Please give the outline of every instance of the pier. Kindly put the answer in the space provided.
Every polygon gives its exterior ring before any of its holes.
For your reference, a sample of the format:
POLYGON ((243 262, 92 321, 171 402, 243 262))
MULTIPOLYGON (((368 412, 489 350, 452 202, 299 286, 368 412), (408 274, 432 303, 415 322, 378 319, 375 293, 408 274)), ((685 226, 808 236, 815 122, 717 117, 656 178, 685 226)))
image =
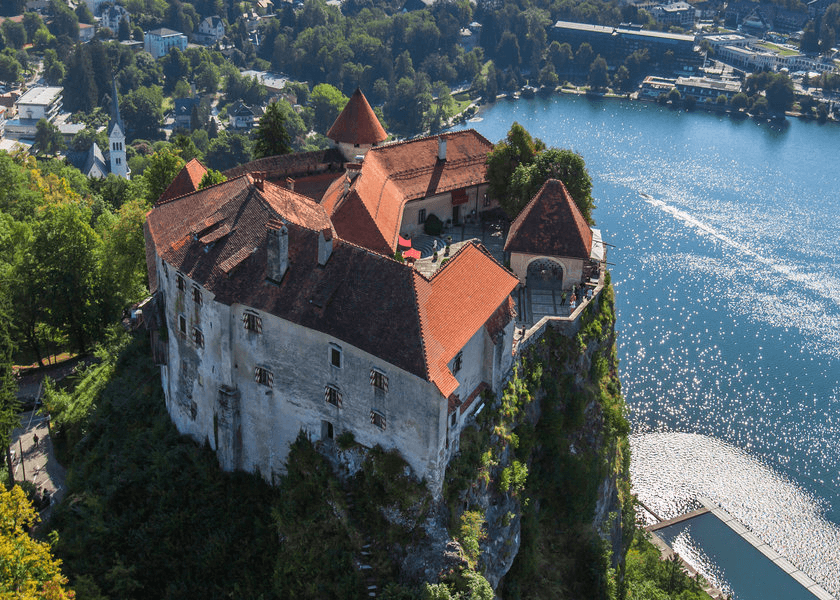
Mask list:
POLYGON ((731 529, 749 543, 791 577, 797 581, 817 598, 821 600, 836 600, 834 596, 785 558, 765 543, 730 514, 705 497, 698 498, 704 508, 704 512, 711 512, 731 529))

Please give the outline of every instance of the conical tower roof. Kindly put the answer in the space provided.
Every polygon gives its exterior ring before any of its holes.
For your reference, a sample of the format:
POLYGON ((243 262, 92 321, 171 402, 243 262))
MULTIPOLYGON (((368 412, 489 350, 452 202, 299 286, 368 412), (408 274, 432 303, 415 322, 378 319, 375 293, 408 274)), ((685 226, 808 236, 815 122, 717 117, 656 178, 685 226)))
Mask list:
POLYGON ((515 219, 510 228, 505 246, 505 251, 526 253, 550 256, 558 256, 589 259, 592 247, 592 232, 563 183, 556 179, 549 179, 515 219))
POLYGON ((360 144, 373 145, 385 141, 388 136, 361 90, 357 88, 347 104, 325 136, 336 143, 360 144))

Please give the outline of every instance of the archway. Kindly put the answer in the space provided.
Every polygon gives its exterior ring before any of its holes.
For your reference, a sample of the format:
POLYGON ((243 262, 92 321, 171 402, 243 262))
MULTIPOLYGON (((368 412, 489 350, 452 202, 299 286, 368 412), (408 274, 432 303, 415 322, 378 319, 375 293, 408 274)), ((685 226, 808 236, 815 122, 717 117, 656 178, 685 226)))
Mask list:
POLYGON ((563 269, 561 265, 554 261, 546 258, 540 258, 532 261, 527 267, 526 282, 526 286, 533 290, 554 290, 558 291, 562 290, 563 276, 563 269))

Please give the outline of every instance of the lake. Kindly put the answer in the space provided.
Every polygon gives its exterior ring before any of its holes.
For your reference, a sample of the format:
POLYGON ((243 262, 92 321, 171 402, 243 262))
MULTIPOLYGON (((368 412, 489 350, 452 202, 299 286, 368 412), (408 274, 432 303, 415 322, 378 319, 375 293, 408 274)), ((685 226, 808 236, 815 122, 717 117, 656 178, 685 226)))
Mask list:
POLYGON ((840 221, 840 126, 788 119, 784 124, 769 124, 704 113, 675 111, 654 104, 563 95, 499 102, 479 114, 480 121, 466 123, 494 142, 503 138, 514 120, 551 146, 570 148, 583 155, 593 182, 594 216, 610 247, 608 257, 616 291, 620 375, 632 425, 633 486, 642 501, 666 519, 696 507, 699 495, 712 499, 833 594, 840 593, 840 221))

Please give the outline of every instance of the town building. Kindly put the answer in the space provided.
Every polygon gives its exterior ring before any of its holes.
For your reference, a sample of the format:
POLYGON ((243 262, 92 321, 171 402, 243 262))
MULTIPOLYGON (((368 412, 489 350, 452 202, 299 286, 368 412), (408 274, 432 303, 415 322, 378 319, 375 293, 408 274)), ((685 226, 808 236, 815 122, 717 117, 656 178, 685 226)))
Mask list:
POLYGON ((51 122, 53 122, 60 111, 63 104, 62 99, 63 87, 34 87, 21 96, 16 102, 18 118, 37 121, 43 118, 51 122))
POLYGON ((95 36, 96 32, 96 28, 94 25, 83 23, 79 23, 78 40, 83 43, 91 41, 95 36))
POLYGON ((651 60, 658 62, 669 57, 676 65, 695 66, 702 62, 702 58, 695 50, 695 40, 693 35, 676 34, 644 30, 640 27, 624 25, 615 27, 559 21, 552 26, 550 34, 551 39, 563 43, 569 43, 575 52, 583 42, 589 43, 596 54, 600 54, 609 64, 617 64, 622 62, 636 50, 648 49, 651 60))
POLYGON ((259 111, 254 107, 249 106, 240 100, 236 100, 228 110, 228 115, 230 122, 230 128, 238 130, 250 130, 254 125, 259 111))
POLYGON ((657 5, 650 9, 651 14, 657 22, 663 25, 680 27, 686 29, 692 29, 696 16, 696 11, 694 7, 686 2, 680 1, 657 5))
POLYGON ((204 18, 199 26, 195 36, 197 42, 207 45, 211 45, 222 41, 226 32, 224 23, 218 15, 215 15, 204 18))
POLYGON ((176 98, 174 101, 174 127, 177 129, 190 129, 192 124, 192 118, 193 110, 199 106, 200 102, 199 98, 190 97, 192 98, 176 98))
MULTIPOLYGON (((431 276, 393 258, 398 238, 419 226, 421 211, 452 215, 453 207, 485 207, 486 155, 493 145, 471 130, 382 145, 384 131, 360 91, 330 129, 335 149, 261 159, 227 172, 227 182, 198 189, 205 168, 195 159, 186 165, 148 214, 145 226, 147 268, 154 301, 144 307, 144 321, 152 331, 154 357, 160 367, 167 408, 179 431, 214 449, 223 469, 258 472, 270 482, 284 471, 290 443, 302 432, 325 447, 346 434, 363 446, 398 450, 436 496, 441 493, 446 465, 457 450, 462 428, 483 407, 485 391, 499 394, 514 361, 515 302, 512 294, 522 283, 477 241, 466 241, 431 276)), ((517 221, 510 249, 528 276, 530 261, 552 258, 535 247, 549 239, 563 290, 587 276, 594 236, 560 182, 549 182, 517 221), (579 240, 561 241, 571 231, 579 240), (520 243, 529 256, 520 260, 520 243)))
POLYGON ((100 25, 109 29, 115 33, 119 31, 120 24, 124 19, 129 25, 131 21, 130 13, 121 5, 113 4, 103 8, 100 14, 100 25))
POLYGON ((107 157, 95 141, 86 152, 77 152, 67 151, 66 159, 88 177, 103 178, 112 173, 126 179, 130 179, 130 171, 128 167, 125 144, 125 128, 120 116, 117 91, 115 85, 112 90, 113 102, 112 100, 111 118, 107 131, 109 142, 107 157))
POLYGON ((728 103, 737 94, 741 91, 741 85, 740 81, 736 80, 712 79, 714 78, 691 76, 693 77, 680 77, 676 79, 675 86, 683 98, 687 96, 692 96, 699 101, 709 100, 714 101, 721 95, 725 96, 728 103))
POLYGON ((168 54, 171 49, 176 48, 183 52, 186 49, 188 41, 186 36, 182 33, 166 28, 162 28, 146 32, 144 36, 144 50, 149 53, 156 59, 160 58, 168 54))
POLYGON ((18 118, 6 120, 5 135, 13 139, 34 139, 38 121, 43 118, 50 122, 54 122, 62 107, 62 87, 34 87, 26 92, 15 101, 15 108, 18 118))

